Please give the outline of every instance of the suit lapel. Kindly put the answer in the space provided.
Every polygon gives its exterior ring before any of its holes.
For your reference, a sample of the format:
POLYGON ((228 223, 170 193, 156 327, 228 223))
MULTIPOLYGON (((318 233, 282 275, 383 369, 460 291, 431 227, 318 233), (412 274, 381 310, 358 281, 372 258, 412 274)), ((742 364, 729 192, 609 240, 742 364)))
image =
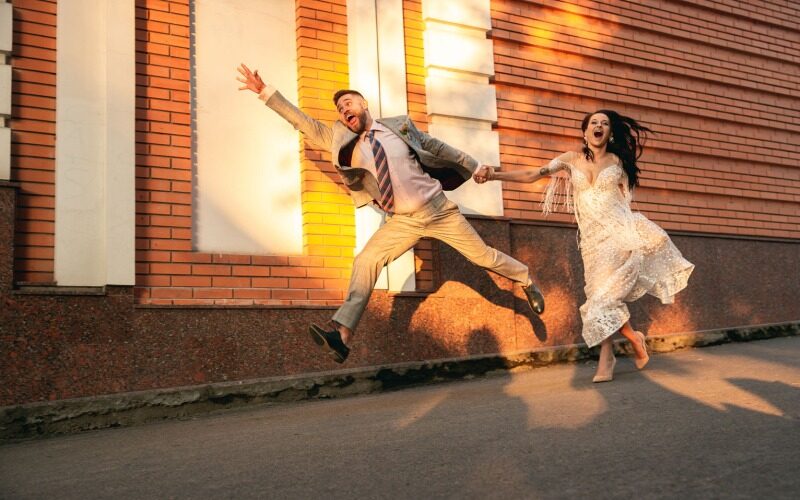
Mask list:
POLYGON ((338 162, 338 166, 345 169, 351 167, 351 160, 354 147, 358 136, 337 120, 333 126, 333 139, 331 148, 332 158, 334 162, 338 162))
POLYGON ((376 121, 389 129, 416 152, 421 148, 417 138, 413 137, 409 132, 410 128, 408 124, 408 118, 403 116, 398 117, 393 117, 377 119, 376 121))

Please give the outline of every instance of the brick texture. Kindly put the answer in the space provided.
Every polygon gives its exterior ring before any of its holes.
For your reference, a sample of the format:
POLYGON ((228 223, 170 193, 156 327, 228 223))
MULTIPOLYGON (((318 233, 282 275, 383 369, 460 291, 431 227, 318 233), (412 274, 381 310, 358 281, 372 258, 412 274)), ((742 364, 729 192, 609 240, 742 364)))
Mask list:
MULTIPOLYGON (((644 172, 635 207, 669 230, 699 233, 674 235, 677 246, 699 269, 671 308, 644 299, 631 306, 636 326, 655 335, 797 321, 798 281, 785 278, 797 261, 799 206, 800 53, 797 2, 721 0, 614 0, 491 0, 499 131, 503 169, 537 167, 559 153, 579 146, 577 127, 584 112, 610 106, 656 129, 642 162, 644 172)), ((136 0, 136 287, 107 287, 106 294, 67 293, 9 283, 11 236, 0 241, 0 332, 0 374, 15 383, 0 386, 0 404, 7 405, 150 389, 323 372, 342 368, 308 346, 306 324, 325 320, 344 297, 353 258, 353 206, 326 154, 300 140, 304 255, 231 255, 194 252, 192 243, 190 0, 136 0)), ((582 280, 573 226, 539 223, 540 186, 506 184, 504 191, 506 214, 522 222, 476 218, 471 222, 488 243, 527 262, 548 296, 548 312, 536 319, 509 280, 481 271, 446 245, 424 241, 416 247, 417 288, 437 292, 431 296, 374 294, 354 345, 347 369, 428 360, 518 352, 579 342, 582 280)), ((14 236, 14 280, 42 284, 53 280, 56 1, 15 0, 12 100, 12 182, 0 187, 0 233, 14 236)), ((296 0, 299 105, 304 111, 329 124, 336 118, 330 95, 347 84, 346 0, 296 0)), ((428 127, 420 0, 403 0, 409 113, 424 131, 428 127)), ((555 214, 550 221, 573 223, 570 214, 555 214)))
MULTIPOLYGON (((264 256, 208 254, 193 251, 192 242, 190 55, 189 4, 185 1, 141 1, 137 3, 137 285, 134 296, 139 303, 161 305, 327 305, 341 302, 349 275, 355 241, 354 207, 332 166, 328 154, 312 148, 300 139, 304 256, 264 256)), ((313 117, 329 124, 337 118, 330 96, 348 84, 346 6, 344 1, 297 0, 296 7, 299 107, 313 117)))
MULTIPOLYGON (((741 1, 680 1, 491 0, 501 162, 506 170, 539 166, 562 151, 578 147, 578 126, 584 112, 607 106, 634 117, 656 130, 641 161, 643 173, 634 206, 667 229, 702 233, 797 239, 800 234, 800 142, 797 138, 800 131, 800 47, 797 43, 796 6, 767 4, 756 9, 741 1)), ((219 255, 195 252, 192 243, 190 3, 186 0, 136 0, 136 302, 157 305, 337 305, 343 299, 352 264, 355 233, 353 205, 327 155, 300 140, 304 252, 302 256, 219 255)), ((14 268, 16 282, 46 283, 53 281, 56 2, 14 1, 12 179, 21 185, 17 199, 14 268)), ((337 119, 330 95, 348 84, 346 0, 296 0, 298 104, 306 113, 328 124, 337 119)), ((422 130, 428 129, 420 0, 403 0, 408 112, 422 130)), ((505 214, 519 220, 542 220, 538 210, 543 185, 508 185, 504 187, 505 214)), ((416 247, 416 278, 418 291, 436 290, 437 246, 424 239, 416 247)), ((571 215, 556 213, 549 220, 572 223, 571 215)))
MULTIPOLYGON (((344 285, 349 277, 355 243, 354 206, 331 162, 329 153, 316 150, 301 137, 302 158, 301 169, 304 253, 313 261, 313 268, 284 269, 288 281, 284 288, 278 291, 280 299, 293 303, 322 304, 339 303, 344 296, 344 285)), ((298 106, 311 116, 330 125, 338 118, 331 97, 339 89, 348 87, 349 77, 347 42, 347 10, 345 1, 318 1, 298 0, 296 13, 298 74, 298 106)))
MULTIPOLYGON (((328 153, 317 150, 300 138, 304 256, 277 256, 215 255, 193 252, 191 240, 191 184, 189 48, 189 13, 185 2, 172 1, 152 2, 140 1, 137 7, 137 285, 135 293, 138 303, 161 305, 336 305, 343 299, 349 277, 355 243, 354 205, 333 167, 328 153)), ((296 6, 298 77, 298 106, 311 116, 329 124, 337 119, 331 97, 337 89, 348 87, 346 2, 298 0, 296 6)), ((409 78, 408 93, 412 115, 424 128, 426 124, 421 9, 419 2, 405 2, 409 78)), ((418 290, 433 288, 433 247, 425 240, 417 248, 416 266, 418 290)))
MULTIPOLYGON (((537 167, 563 151, 579 148, 580 121, 586 112, 609 107, 645 123, 656 131, 640 161, 643 172, 633 206, 667 229, 707 233, 786 238, 800 237, 800 172, 796 163, 800 153, 800 92, 798 24, 786 21, 799 13, 797 6, 753 5, 735 1, 667 2, 654 0, 609 2, 493 0, 491 4, 502 167, 509 169, 537 167)), ((506 215, 522 219, 541 219, 538 209, 543 185, 508 184, 504 186, 506 215)), ((566 222, 572 219, 566 214, 558 214, 551 219, 566 222)))
POLYGON ((11 147, 11 179, 20 185, 16 210, 14 279, 18 282, 51 283, 54 279, 55 144, 56 68, 56 1, 13 1, 13 14, 12 92, 11 147))

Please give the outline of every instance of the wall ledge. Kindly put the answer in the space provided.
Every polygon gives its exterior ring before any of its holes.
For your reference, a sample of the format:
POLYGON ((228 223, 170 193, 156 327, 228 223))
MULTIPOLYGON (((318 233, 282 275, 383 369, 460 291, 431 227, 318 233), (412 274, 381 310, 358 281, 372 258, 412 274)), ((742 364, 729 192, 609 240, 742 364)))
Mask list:
MULTIPOLYGON (((169 419, 181 419, 227 409, 262 404, 275 404, 305 400, 336 398, 391 390, 412 386, 526 370, 557 363, 572 362, 597 357, 585 344, 575 344, 533 351, 508 354, 445 359, 281 377, 154 390, 0 407, 0 443, 114 427, 128 426, 169 419)), ((685 348, 712 346, 735 342, 743 342, 800 335, 800 320, 792 322, 649 337, 647 341, 653 353, 666 353, 685 348)), ((630 352, 629 345, 621 341, 615 344, 615 350, 622 354, 630 352)))
POLYGON ((12 295, 58 295, 81 296, 105 296, 107 293, 105 287, 101 286, 97 287, 89 286, 58 286, 54 283, 35 284, 21 283, 17 283, 18 288, 11 291, 12 295))

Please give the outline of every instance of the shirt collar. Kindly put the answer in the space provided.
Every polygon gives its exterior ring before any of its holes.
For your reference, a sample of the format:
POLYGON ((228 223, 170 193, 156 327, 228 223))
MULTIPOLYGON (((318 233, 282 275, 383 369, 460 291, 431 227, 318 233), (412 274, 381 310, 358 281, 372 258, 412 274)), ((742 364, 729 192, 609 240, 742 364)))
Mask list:
MULTIPOLYGON (((384 132, 390 132, 390 130, 385 126, 377 121, 378 120, 373 119, 372 123, 371 128, 370 130, 374 130, 374 131, 383 133, 384 132)), ((365 131, 362 135, 361 139, 366 140, 366 137, 369 132, 370 131, 365 131)))

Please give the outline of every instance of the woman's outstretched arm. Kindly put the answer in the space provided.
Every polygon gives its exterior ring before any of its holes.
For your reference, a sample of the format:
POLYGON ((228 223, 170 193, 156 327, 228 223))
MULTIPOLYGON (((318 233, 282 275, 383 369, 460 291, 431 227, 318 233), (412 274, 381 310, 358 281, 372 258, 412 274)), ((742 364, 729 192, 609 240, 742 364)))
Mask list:
POLYGON ((475 181, 480 184, 492 180, 499 180, 512 182, 531 183, 567 168, 565 161, 574 153, 564 153, 555 159, 547 166, 542 167, 538 169, 525 169, 507 172, 508 171, 497 171, 492 167, 485 165, 480 168, 473 176, 475 181))

